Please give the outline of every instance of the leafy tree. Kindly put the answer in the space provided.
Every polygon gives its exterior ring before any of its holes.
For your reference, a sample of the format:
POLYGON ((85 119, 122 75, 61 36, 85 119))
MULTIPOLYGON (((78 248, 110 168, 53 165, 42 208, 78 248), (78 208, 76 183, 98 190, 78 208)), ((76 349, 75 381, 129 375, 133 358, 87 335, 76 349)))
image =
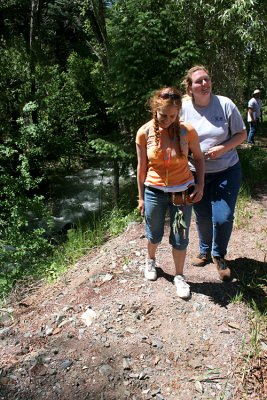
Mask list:
POLYGON ((239 0, 232 1, 226 0, 198 0, 193 3, 188 0, 182 0, 178 2, 181 13, 180 24, 186 28, 186 34, 189 39, 194 39, 199 50, 198 63, 206 64, 211 71, 213 78, 214 90, 230 97, 241 106, 244 99, 255 84, 255 76, 261 76, 259 65, 267 64, 258 60, 266 60, 266 6, 261 1, 239 0))

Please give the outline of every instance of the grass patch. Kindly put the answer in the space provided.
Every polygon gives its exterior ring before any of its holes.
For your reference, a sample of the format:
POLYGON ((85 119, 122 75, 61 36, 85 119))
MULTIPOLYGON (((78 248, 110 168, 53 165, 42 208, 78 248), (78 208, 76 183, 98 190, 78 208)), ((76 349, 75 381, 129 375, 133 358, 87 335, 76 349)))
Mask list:
POLYGON ((243 181, 244 186, 249 193, 256 184, 260 184, 266 182, 267 166, 267 153, 266 149, 256 146, 250 147, 252 148, 247 148, 239 149, 239 156, 242 167, 243 181))
POLYGON ((105 210, 100 214, 92 216, 86 227, 81 226, 76 229, 69 229, 63 241, 61 237, 61 243, 54 247, 50 255, 46 254, 44 249, 43 256, 41 253, 38 260, 31 263, 31 253, 28 248, 28 268, 19 265, 15 269, 13 263, 10 263, 10 270, 0 276, 0 304, 4 302, 13 289, 21 286, 26 287, 28 282, 33 285, 39 281, 44 280, 50 282, 54 281, 65 272, 84 255, 88 253, 90 250, 103 244, 109 237, 116 236, 124 230, 130 222, 140 219, 136 209, 131 210, 131 203, 127 207, 116 207, 111 210, 105 210))
POLYGON ((243 340, 242 358, 242 362, 239 370, 239 374, 242 386, 242 399, 250 399, 252 394, 254 399, 257 394, 257 399, 264 398, 264 379, 266 378, 267 362, 267 358, 262 348, 267 339, 267 278, 266 263, 251 262, 245 259, 243 261, 242 272, 239 273, 239 289, 237 293, 231 300, 232 303, 242 303, 248 305, 249 321, 249 333, 247 338, 243 340))
POLYGON ((267 149, 256 146, 249 148, 243 148, 238 150, 240 160, 242 169, 242 173, 243 179, 238 198, 236 207, 235 216, 235 228, 242 228, 249 225, 250 221, 252 217, 252 212, 249 206, 251 201, 253 198, 257 189, 259 189, 262 184, 266 183, 267 179, 267 149))
MULTIPOLYGON (((264 377, 267 368, 266 363, 267 361, 261 348, 261 343, 266 343, 267 335, 267 266, 266 261, 267 255, 265 253, 264 262, 259 262, 255 260, 245 259, 240 260, 240 266, 237 259, 236 264, 235 272, 239 282, 239 289, 237 293, 231 300, 234 303, 243 303, 247 305, 249 310, 250 329, 248 345, 244 345, 243 356, 243 362, 240 373, 243 390, 244 399, 249 399, 251 395, 257 393, 259 399, 264 397, 264 377)), ((243 182, 240 191, 236 207, 235 218, 235 228, 245 228, 250 226, 253 212, 250 206, 252 200, 257 193, 262 193, 261 188, 261 184, 266 186, 267 176, 267 149, 265 143, 261 146, 255 146, 238 150, 243 174, 243 182)), ((256 243, 257 247, 264 252, 265 251, 261 244, 256 243)), ((259 136, 259 142, 261 142, 261 136, 264 126, 263 124, 259 136)), ((261 214, 265 210, 258 210, 258 218, 261 218, 261 214)), ((267 122, 265 122, 265 131, 267 131, 267 122)))
POLYGON ((46 266, 44 274, 48 279, 49 281, 53 281, 61 275, 84 255, 94 248, 99 246, 105 242, 110 237, 119 235, 127 226, 131 221, 135 221, 138 217, 135 210, 129 213, 122 209, 116 208, 105 212, 103 216, 95 219, 91 222, 89 230, 81 227, 77 229, 70 229, 67 233, 67 241, 59 247, 55 252, 53 262, 46 266))

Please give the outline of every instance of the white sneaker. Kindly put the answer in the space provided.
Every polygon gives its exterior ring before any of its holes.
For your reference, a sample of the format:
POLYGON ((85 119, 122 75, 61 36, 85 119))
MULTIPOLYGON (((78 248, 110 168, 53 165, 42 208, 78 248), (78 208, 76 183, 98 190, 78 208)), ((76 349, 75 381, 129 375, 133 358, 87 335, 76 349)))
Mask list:
POLYGON ((180 298, 185 299, 190 297, 190 286, 187 284, 183 275, 176 275, 174 278, 174 285, 176 286, 177 294, 180 298))
POLYGON ((144 275, 146 279, 151 280, 153 281, 157 279, 157 274, 155 266, 155 260, 146 258, 146 265, 144 271, 144 275))

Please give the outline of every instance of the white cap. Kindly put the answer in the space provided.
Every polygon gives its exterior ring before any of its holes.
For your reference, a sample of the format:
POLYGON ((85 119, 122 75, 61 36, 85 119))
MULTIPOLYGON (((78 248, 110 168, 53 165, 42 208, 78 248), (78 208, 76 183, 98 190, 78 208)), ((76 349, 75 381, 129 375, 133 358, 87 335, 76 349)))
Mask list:
POLYGON ((259 91, 261 90, 257 89, 255 90, 254 90, 253 94, 257 94, 261 92, 259 91))

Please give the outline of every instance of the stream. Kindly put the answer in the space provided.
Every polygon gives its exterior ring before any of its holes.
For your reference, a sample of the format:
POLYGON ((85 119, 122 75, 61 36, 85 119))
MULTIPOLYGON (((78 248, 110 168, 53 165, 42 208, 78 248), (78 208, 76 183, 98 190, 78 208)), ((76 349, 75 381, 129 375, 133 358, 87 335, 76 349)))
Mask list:
MULTIPOLYGON (((110 196, 112 196, 112 188, 113 172, 111 168, 91 168, 82 170, 74 174, 63 176, 52 176, 50 186, 50 200, 52 216, 55 231, 60 231, 65 228, 74 225, 78 226, 86 224, 89 220, 90 216, 110 203, 110 196)), ((127 180, 120 178, 120 189, 122 189, 127 180)), ((134 177, 132 172, 129 172, 129 176, 128 180, 134 177)))

